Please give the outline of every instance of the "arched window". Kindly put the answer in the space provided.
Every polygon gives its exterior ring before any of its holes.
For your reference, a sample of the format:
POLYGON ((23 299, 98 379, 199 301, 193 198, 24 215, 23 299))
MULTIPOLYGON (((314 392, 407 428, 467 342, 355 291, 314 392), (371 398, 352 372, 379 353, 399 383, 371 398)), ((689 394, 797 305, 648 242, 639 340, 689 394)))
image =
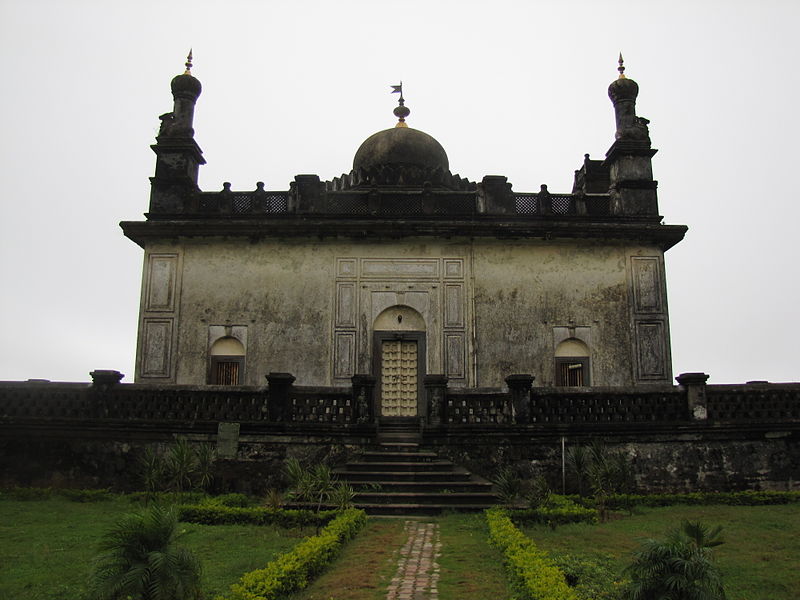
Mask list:
POLYGON ((210 358, 209 383, 220 385, 240 385, 243 378, 245 350, 241 342, 234 337, 223 337, 214 342, 209 351, 210 358))
POLYGON ((558 345, 555 352, 555 386, 590 386, 589 375, 589 349, 586 344, 576 338, 569 338, 558 345))

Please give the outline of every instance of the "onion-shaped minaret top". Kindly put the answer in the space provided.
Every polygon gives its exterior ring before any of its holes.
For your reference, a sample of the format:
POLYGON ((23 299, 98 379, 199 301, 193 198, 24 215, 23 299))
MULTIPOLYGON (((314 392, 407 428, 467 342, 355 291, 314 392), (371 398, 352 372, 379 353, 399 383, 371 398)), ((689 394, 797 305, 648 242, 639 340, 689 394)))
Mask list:
POLYGON ((608 92, 610 99, 615 103, 619 100, 635 100, 637 98, 639 90, 638 84, 633 80, 626 77, 624 73, 625 69, 624 64, 624 59, 620 52, 618 62, 618 68, 619 76, 609 87, 608 92))
POLYGON ((192 50, 190 49, 185 66, 185 72, 172 79, 171 86, 173 96, 178 97, 178 96, 195 101, 196 101, 202 90, 201 82, 191 74, 192 62, 192 50))

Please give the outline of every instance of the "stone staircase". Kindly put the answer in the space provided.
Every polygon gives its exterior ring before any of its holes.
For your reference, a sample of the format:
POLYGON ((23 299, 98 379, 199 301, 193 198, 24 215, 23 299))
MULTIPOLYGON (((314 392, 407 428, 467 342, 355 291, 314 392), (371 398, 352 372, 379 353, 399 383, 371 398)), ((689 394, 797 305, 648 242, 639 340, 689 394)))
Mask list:
POLYGON ((336 470, 335 474, 339 480, 346 481, 356 490, 355 505, 374 515, 434 515, 446 511, 477 511, 487 508, 496 502, 491 483, 446 460, 440 459, 436 453, 424 450, 420 445, 421 437, 417 426, 412 422, 395 421, 381 425, 376 445, 362 454, 358 460, 349 462, 341 469, 336 470))

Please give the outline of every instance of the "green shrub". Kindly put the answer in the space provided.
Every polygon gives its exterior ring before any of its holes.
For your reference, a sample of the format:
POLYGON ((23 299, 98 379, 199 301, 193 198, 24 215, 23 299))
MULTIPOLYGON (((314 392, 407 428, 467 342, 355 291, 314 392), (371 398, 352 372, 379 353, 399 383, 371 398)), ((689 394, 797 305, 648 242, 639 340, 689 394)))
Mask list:
POLYGON ((149 599, 196 600, 202 597, 200 586, 201 567, 199 562, 190 551, 176 546, 176 540, 181 536, 177 531, 177 517, 175 509, 152 506, 143 513, 125 516, 104 537, 100 545, 101 554, 96 559, 94 571, 90 579, 90 597, 94 600, 149 599))
POLYGON ((52 496, 53 492, 52 488, 16 487, 4 488, 0 494, 0 498, 20 501, 43 500, 47 500, 52 496))
MULTIPOLYGON (((606 496, 604 500, 606 508, 614 510, 631 510, 636 506, 659 507, 679 504, 690 505, 711 505, 716 504, 740 506, 774 505, 795 503, 800 502, 800 492, 790 491, 743 491, 739 492, 700 492, 677 494, 650 494, 646 495, 632 494, 618 494, 606 496)), ((568 497, 584 506, 592 508, 596 506, 596 501, 592 498, 580 498, 576 496, 568 497)))
POLYGON ((134 492, 127 495, 128 499, 133 503, 147 504, 151 502, 162 504, 198 504, 205 501, 208 497, 205 493, 201 492, 134 492))
POLYGON ((686 521, 678 528, 670 532, 665 540, 647 540, 639 551, 634 553, 634 562, 625 570, 631 577, 627 597, 633 600, 725 600, 725 595, 721 572, 713 561, 713 548, 723 543, 719 537, 722 527, 710 529, 701 523, 686 521))
POLYGON ((337 515, 337 511, 323 511, 317 512, 308 510, 276 509, 261 507, 233 507, 211 504, 202 504, 198 505, 178 505, 180 521, 212 525, 244 524, 261 525, 278 525, 284 527, 322 526, 329 522, 337 515))
POLYGON ((109 489, 105 488, 103 489, 66 489, 58 490, 58 494, 72 501, 79 502, 90 502, 107 501, 113 499, 114 496, 109 489))
POLYGON ((98 489, 61 489, 26 487, 13 487, 3 489, 0 493, 0 498, 21 501, 44 500, 49 499, 55 495, 61 496, 69 500, 77 502, 93 502, 104 501, 112 499, 114 495, 108 488, 98 489))
POLYGON ((344 542, 352 538, 366 523, 366 515, 362 510, 350 509, 343 512, 326 526, 319 535, 308 538, 296 546, 292 551, 280 555, 264 569, 253 571, 244 575, 238 584, 231 585, 230 600, 277 600, 306 587, 313 577, 319 573, 336 555, 344 542))
POLYGON ((575 591, 581 600, 622 600, 625 588, 626 581, 616 575, 615 569, 612 560, 608 559, 582 557, 569 554, 553 554, 550 559, 564 574, 567 582, 575 591))
POLYGON ((526 482, 524 489, 524 496, 529 508, 536 509, 546 506, 548 503, 552 493, 550 488, 544 476, 539 475, 526 482))
POLYGON ((514 526, 506 511, 496 507, 486 511, 491 543, 499 548, 504 556, 504 561, 513 586, 521 600, 578 600, 576 593, 567 585, 564 575, 555 565, 545 552, 538 549, 535 544, 514 526))
POLYGON ((253 498, 241 493, 230 493, 221 495, 209 497, 204 500, 203 504, 224 506, 229 507, 236 507, 243 508, 251 506, 256 503, 253 498))
POLYGON ((513 505, 517 500, 522 491, 522 479, 516 474, 512 468, 506 466, 500 470, 492 481, 494 485, 497 496, 501 503, 505 505, 513 505))
POLYGON ((554 527, 565 524, 579 522, 598 523, 598 513, 596 509, 582 506, 567 497, 552 493, 546 503, 538 508, 509 511, 508 514, 514 522, 519 524, 528 523, 539 523, 554 527))

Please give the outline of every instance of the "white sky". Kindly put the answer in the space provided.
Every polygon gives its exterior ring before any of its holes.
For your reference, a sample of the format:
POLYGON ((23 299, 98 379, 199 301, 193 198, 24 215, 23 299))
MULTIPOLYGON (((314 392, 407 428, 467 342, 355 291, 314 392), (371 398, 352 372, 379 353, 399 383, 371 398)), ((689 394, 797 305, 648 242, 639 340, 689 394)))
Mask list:
POLYGON ((2 207, 0 230, 0 379, 86 380, 94 368, 115 368, 133 377, 142 250, 122 235, 118 221, 143 219, 156 157, 151 150, 161 114, 172 109, 169 80, 181 72, 188 47, 194 47, 194 73, 205 86, 196 108, 195 134, 209 164, 201 168, 200 187, 213 191, 229 180, 235 190, 251 190, 260 179, 268 189, 286 189, 296 173, 316 173, 326 180, 350 170, 355 151, 366 136, 393 125, 391 85, 402 79, 412 126, 435 136, 448 152, 452 171, 475 181, 487 174, 506 174, 516 191, 537 191, 543 182, 554 192, 568 192, 584 153, 600 159, 613 141, 614 118, 606 87, 616 76, 617 52, 624 52, 628 76, 639 82, 638 114, 649 118, 661 212, 666 222, 690 226, 686 239, 666 254, 674 372, 706 371, 714 384, 749 380, 798 381, 798 209, 797 108, 800 103, 800 1, 541 2, 521 1, 160 1, 0 0, 0 163, 2 207))

